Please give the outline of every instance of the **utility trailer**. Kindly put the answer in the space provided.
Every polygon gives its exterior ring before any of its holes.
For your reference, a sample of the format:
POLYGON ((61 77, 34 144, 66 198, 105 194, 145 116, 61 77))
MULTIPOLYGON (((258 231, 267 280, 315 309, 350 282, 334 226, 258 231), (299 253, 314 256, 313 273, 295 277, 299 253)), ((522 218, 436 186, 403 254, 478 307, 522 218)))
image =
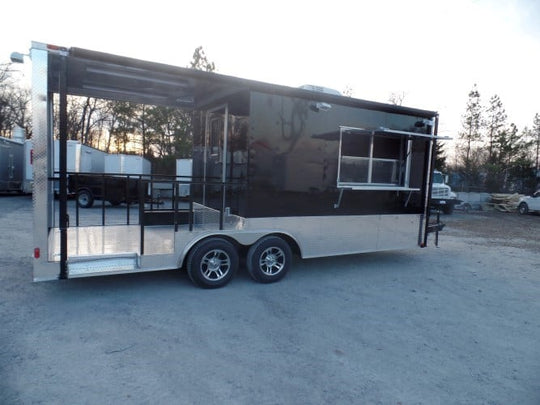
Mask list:
POLYGON ((76 196, 78 206, 82 208, 92 208, 96 199, 109 202, 113 206, 117 206, 123 203, 137 203, 139 199, 139 183, 141 183, 143 188, 146 189, 148 182, 138 176, 135 177, 127 175, 111 175, 87 173, 87 174, 74 173, 69 175, 68 180, 68 187, 69 193, 76 196))
POLYGON ((151 165, 149 161, 139 156, 122 154, 106 154, 105 152, 95 151, 101 153, 100 166, 99 170, 95 165, 83 173, 69 173, 68 182, 68 191, 76 196, 78 205, 82 208, 91 208, 96 198, 104 201, 108 201, 111 205, 116 206, 122 203, 133 203, 138 202, 139 196, 139 187, 145 187, 149 183, 143 179, 151 174, 151 165))
POLYGON ((145 61, 77 48, 63 48, 34 42, 32 46, 35 192, 34 197, 35 219, 34 281, 184 268, 195 285, 207 288, 221 287, 231 280, 244 253, 247 270, 254 280, 265 283, 279 281, 290 269, 292 253, 304 258, 352 254, 426 246, 429 232, 439 230, 441 225, 430 220, 430 189, 438 120, 436 112, 344 97, 333 92, 317 91, 316 87, 292 88, 145 61), (88 225, 68 217, 66 153, 68 95, 85 96, 178 108, 191 113, 191 132, 193 138, 192 167, 179 176, 171 174, 171 178, 148 176, 148 187, 169 185, 172 197, 167 204, 155 205, 144 200, 144 186, 140 186, 137 217, 128 209, 125 224, 107 225, 104 207, 101 225, 88 225), (58 204, 54 202, 50 163, 53 134, 53 97, 57 93, 59 102, 60 168, 60 196, 58 204))

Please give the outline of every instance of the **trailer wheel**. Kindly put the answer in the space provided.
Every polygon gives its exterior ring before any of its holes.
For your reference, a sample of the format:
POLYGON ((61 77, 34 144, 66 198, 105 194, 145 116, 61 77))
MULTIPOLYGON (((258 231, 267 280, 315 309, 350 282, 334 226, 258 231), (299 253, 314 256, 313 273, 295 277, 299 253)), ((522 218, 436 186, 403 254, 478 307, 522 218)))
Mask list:
POLYGON ((82 208, 90 208, 92 207, 94 202, 94 198, 92 193, 90 190, 86 189, 82 189, 77 191, 77 201, 78 205, 82 208))
POLYGON ((281 280, 286 274, 290 268, 292 257, 292 252, 288 243, 280 237, 274 236, 268 236, 261 239, 251 246, 247 255, 246 265, 249 273, 254 280, 263 283, 271 283, 281 280))
POLYGON ((194 284, 203 288, 218 288, 224 286, 231 280, 239 266, 239 257, 238 252, 233 244, 224 239, 218 238, 212 238, 203 241, 196 245, 191 251, 188 257, 187 264, 187 269, 188 275, 194 284))

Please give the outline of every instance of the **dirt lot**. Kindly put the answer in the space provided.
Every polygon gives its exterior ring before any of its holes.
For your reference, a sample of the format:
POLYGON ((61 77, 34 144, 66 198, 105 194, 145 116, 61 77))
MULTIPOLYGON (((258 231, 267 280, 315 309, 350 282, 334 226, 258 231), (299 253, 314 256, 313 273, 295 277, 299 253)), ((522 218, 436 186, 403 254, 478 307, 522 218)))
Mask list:
POLYGON ((442 216, 442 221, 448 225, 444 231, 444 235, 460 236, 482 238, 475 243, 486 244, 489 246, 509 246, 526 249, 538 253, 540 252, 540 215, 519 215, 516 213, 505 213, 493 210, 494 211, 472 211, 467 214, 461 213, 457 211, 452 216, 442 216))
POLYGON ((440 246, 409 250, 310 260, 296 260, 289 276, 273 285, 254 284, 244 270, 225 288, 207 291, 194 288, 185 274, 173 271, 36 283, 31 283, 32 219, 31 200, 27 197, 0 197, 0 404, 64 403, 211 404, 502 404, 540 405, 540 216, 520 217, 516 214, 476 213, 442 217, 448 223, 440 239, 440 246))

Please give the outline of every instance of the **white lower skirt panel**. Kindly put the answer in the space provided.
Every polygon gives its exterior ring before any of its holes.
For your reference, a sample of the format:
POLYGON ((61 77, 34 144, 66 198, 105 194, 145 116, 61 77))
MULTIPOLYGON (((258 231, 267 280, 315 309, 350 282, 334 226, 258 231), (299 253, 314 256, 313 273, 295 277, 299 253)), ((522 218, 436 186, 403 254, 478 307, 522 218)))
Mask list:
POLYGON ((294 238, 299 245, 304 258, 309 258, 389 250, 413 248, 418 246, 421 216, 417 214, 397 214, 392 215, 331 216, 313 217, 252 218, 246 220, 245 230, 264 230, 267 234, 273 230, 287 234, 294 238))

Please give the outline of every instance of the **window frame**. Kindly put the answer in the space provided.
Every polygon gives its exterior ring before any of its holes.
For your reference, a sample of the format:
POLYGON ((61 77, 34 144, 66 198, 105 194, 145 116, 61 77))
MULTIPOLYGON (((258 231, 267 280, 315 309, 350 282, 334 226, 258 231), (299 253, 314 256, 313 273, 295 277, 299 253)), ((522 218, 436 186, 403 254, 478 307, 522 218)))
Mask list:
POLYGON ((382 128, 371 130, 346 126, 340 126, 339 148, 337 178, 337 188, 342 189, 365 190, 383 190, 406 191, 419 191, 419 188, 411 188, 409 184, 410 180, 412 141, 414 137, 418 137, 434 139, 434 135, 395 130, 382 128), (368 160, 368 170, 366 182, 341 181, 343 157, 350 159, 368 160), (374 154, 374 149, 375 137, 386 135, 398 136, 400 140, 400 150, 398 159, 378 158, 374 154), (368 156, 353 156, 343 155, 343 135, 353 133, 359 136, 370 136, 368 156), (390 183, 372 182, 373 178, 374 162, 396 162, 397 166, 398 176, 397 183, 390 183))

